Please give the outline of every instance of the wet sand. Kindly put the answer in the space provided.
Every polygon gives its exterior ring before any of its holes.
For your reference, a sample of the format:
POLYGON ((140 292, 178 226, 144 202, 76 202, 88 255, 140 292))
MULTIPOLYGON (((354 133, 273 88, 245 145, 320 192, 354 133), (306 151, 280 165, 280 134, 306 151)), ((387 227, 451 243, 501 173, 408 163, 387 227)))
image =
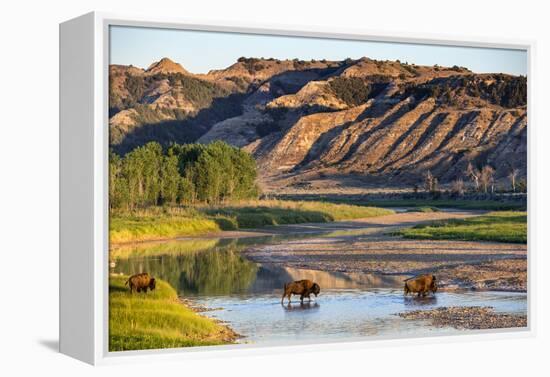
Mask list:
POLYGON ((492 242, 464 241, 414 240, 388 235, 395 230, 428 221, 453 218, 463 218, 480 215, 481 211, 452 211, 431 213, 409 212, 373 218, 322 224, 302 224, 277 227, 277 231, 290 233, 308 231, 312 233, 326 232, 311 238, 282 242, 272 245, 263 245, 247 249, 244 253, 247 257, 255 262, 272 264, 294 268, 302 268, 334 272, 348 272, 411 275, 430 272, 437 275, 442 289, 478 289, 520 291, 526 291, 527 283, 527 245, 492 242))

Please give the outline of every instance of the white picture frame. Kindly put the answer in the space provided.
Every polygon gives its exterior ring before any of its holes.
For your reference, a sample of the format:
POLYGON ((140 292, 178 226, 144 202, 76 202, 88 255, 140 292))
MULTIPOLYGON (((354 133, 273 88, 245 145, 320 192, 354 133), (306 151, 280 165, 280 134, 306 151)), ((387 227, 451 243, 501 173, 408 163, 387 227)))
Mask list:
POLYGON ((530 337, 535 335, 535 288, 532 283, 536 278, 532 267, 536 260, 532 222, 535 209, 532 204, 537 198, 532 181, 534 146, 532 142, 536 128, 532 116, 532 96, 534 42, 522 40, 474 38, 463 39, 459 36, 431 35, 416 33, 398 33, 357 30, 298 27, 275 25, 240 24, 228 22, 210 23, 184 19, 156 18, 93 12, 60 24, 60 352, 91 364, 104 364, 151 360, 191 358, 226 357, 245 354, 250 355, 276 352, 317 351, 440 342, 473 341, 481 338, 502 339, 514 337, 530 337), (109 27, 114 25, 256 34, 442 45, 526 50, 528 62, 528 185, 529 189, 528 210, 528 328, 511 331, 490 330, 469 332, 461 336, 446 336, 415 338, 367 338, 363 341, 296 345, 272 348, 247 345, 150 350, 113 353, 108 351, 108 194, 108 77, 109 27))

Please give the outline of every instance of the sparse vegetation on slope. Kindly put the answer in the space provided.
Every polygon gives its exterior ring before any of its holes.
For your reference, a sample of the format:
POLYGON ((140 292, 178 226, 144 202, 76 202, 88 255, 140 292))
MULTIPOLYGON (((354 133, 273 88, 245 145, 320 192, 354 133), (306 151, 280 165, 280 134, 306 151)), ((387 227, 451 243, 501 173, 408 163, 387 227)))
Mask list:
POLYGON ((441 103, 452 105, 458 105, 466 96, 487 101, 492 104, 507 108, 511 108, 525 106, 527 102, 527 80, 525 76, 512 76, 501 74, 488 75, 480 76, 471 74, 446 77, 439 77, 422 84, 409 83, 404 86, 404 90, 395 94, 405 98, 413 94, 417 100, 422 100, 428 97, 434 98, 441 103))
MULTIPOLYGON (((330 87, 336 96, 350 106, 356 106, 365 102, 369 99, 378 95, 387 84, 387 82, 378 82, 374 83, 366 82, 363 79, 355 77, 337 77, 329 82, 330 87)), ((377 82, 381 80, 373 80, 377 82)))

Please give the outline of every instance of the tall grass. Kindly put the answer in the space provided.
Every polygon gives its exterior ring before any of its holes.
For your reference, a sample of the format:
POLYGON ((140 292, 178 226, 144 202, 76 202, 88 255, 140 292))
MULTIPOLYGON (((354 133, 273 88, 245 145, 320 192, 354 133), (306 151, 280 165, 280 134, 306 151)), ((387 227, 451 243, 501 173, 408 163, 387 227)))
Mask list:
POLYGON ((111 276, 109 284, 109 351, 117 351, 214 345, 232 343, 235 336, 230 330, 205 317, 199 315, 178 301, 176 292, 170 285, 163 281, 157 281, 157 289, 151 292, 130 294, 124 283, 128 277, 116 276, 111 276))
POLYGON ((365 218, 390 214, 395 211, 379 208, 321 202, 297 201, 261 200, 243 202, 235 205, 212 208, 204 208, 203 211, 209 215, 225 217, 235 219, 238 228, 253 228, 272 225, 295 224, 309 222, 328 222, 349 219, 365 218))
POLYGON ((111 243, 116 243, 172 238, 184 235, 194 235, 211 233, 223 230, 215 220, 199 216, 195 218, 191 217, 169 216, 150 216, 138 217, 134 215, 119 217, 112 216, 110 220, 110 239, 111 243))
MULTIPOLYGON (((381 207, 420 207, 443 208, 451 208, 469 210, 485 210, 498 211, 521 210, 526 210, 526 202, 486 200, 466 200, 426 199, 382 199, 380 200, 371 200, 362 202, 360 201, 354 203, 357 205, 367 205, 381 207)), ((345 199, 340 199, 344 202, 348 201, 345 199)))
POLYGON ((372 217, 394 213, 393 210, 379 208, 322 202, 300 201, 256 200, 217 206, 198 205, 193 207, 186 207, 164 208, 154 207, 130 213, 112 212, 110 222, 110 240, 112 244, 159 239, 174 238, 180 236, 202 235, 227 230, 258 228, 272 225, 293 224, 311 222, 328 222, 340 220, 372 217))
POLYGON ((479 241, 492 241, 516 243, 527 243, 527 212, 511 211, 504 212, 491 212, 486 215, 465 219, 456 219, 436 221, 429 224, 420 225, 399 231, 395 233, 406 238, 419 239, 454 240, 479 241))

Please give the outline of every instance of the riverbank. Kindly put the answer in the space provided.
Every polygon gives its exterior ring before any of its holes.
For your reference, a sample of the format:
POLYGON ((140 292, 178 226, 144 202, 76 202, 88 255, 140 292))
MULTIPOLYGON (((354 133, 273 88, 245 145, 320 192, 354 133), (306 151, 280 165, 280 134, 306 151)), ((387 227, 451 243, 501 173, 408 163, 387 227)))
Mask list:
POLYGON ((214 320, 200 315, 179 300, 176 292, 168 283, 157 279, 157 285, 155 290, 151 292, 130 294, 125 282, 128 276, 112 275, 109 280, 109 352, 118 351, 152 349, 228 344, 234 343, 238 336, 235 332, 228 327, 214 320))
POLYGON ((527 207, 526 194, 469 194, 462 197, 451 196, 448 194, 441 193, 438 198, 434 198, 432 194, 428 193, 415 193, 411 191, 401 191, 393 192, 387 189, 381 189, 370 192, 359 192, 335 193, 331 191, 325 192, 303 192, 291 194, 276 194, 275 197, 281 200, 320 201, 335 203, 347 203, 357 205, 373 206, 386 208, 421 207, 430 207, 442 209, 451 208, 466 210, 508 211, 510 210, 525 211, 527 207))
MULTIPOLYGON (((405 228, 437 220, 468 219, 484 214, 478 211, 456 211, 450 212, 441 211, 437 212, 408 212, 368 219, 364 219, 340 223, 338 225, 350 224, 349 227, 306 239, 280 242, 276 244, 248 248, 244 253, 251 260, 258 263, 279 265, 285 267, 349 273, 371 273, 387 275, 416 275, 422 273, 433 273, 438 276, 439 284, 443 289, 481 289, 525 292, 527 288, 527 246, 523 244, 492 242, 445 240, 414 240, 388 235, 405 228)), ((318 230, 325 227, 320 223, 318 230)))
POLYGON ((155 207, 144 210, 129 212, 116 212, 110 215, 110 244, 116 244, 166 239, 188 236, 215 235, 221 232, 288 224, 315 223, 324 223, 342 220, 374 217, 392 214, 393 210, 381 208, 319 202, 264 200, 257 200, 238 203, 229 205, 211 206, 178 207, 170 208, 155 207))
POLYGON ((402 318, 412 320, 428 320, 432 326, 439 327, 452 327, 461 330, 495 329, 500 328, 518 328, 527 327, 527 315, 495 313, 492 307, 483 307, 475 306, 473 307, 444 307, 428 310, 419 310, 403 312, 397 314, 402 318))

